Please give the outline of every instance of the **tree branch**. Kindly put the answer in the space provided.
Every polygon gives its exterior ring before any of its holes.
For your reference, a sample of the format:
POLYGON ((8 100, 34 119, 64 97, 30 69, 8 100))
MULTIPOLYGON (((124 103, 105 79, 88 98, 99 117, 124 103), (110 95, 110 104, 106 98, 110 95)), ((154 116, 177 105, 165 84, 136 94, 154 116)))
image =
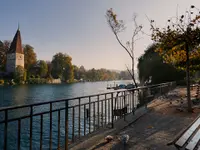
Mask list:
POLYGON ((127 65, 125 65, 127 69, 127 70, 133 79, 133 76, 130 70, 127 65))
POLYGON ((132 74, 128 67, 129 66, 125 65, 127 69, 127 70, 131 76, 133 81, 135 85, 135 87, 138 87, 134 77, 134 76, 133 72, 132 74))
POLYGON ((116 38, 119 43, 127 52, 131 58, 133 57, 126 47, 122 44, 118 37, 117 33, 113 32, 114 33, 116 38))

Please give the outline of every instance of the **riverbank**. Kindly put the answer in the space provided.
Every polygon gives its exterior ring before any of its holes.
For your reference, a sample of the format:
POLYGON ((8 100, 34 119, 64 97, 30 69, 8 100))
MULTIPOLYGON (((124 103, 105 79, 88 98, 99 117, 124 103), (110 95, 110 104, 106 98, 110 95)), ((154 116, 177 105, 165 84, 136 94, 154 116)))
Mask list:
MULTIPOLYGON (((101 144, 104 143, 104 139, 98 139, 99 143, 91 147, 85 149, 100 150, 111 150, 109 149, 115 150, 124 149, 123 146, 119 140, 120 135, 128 134, 130 138, 126 147, 126 149, 143 150, 155 149, 156 150, 173 150, 177 149, 173 146, 167 146, 167 143, 171 141, 181 130, 189 125, 200 113, 200 107, 194 107, 194 113, 188 113, 187 110, 186 103, 187 103, 186 99, 180 100, 186 93, 186 88, 176 88, 175 90, 169 93, 164 97, 160 97, 156 99, 150 104, 148 106, 148 112, 133 123, 125 127, 116 133, 109 133, 115 138, 112 142, 105 144, 101 144), (181 108, 181 112, 180 109, 178 109, 181 108)), ((190 92, 193 97, 195 93, 195 88, 190 92)))
MULTIPOLYGON (((6 80, 0 79, 0 86, 6 86, 21 85, 31 85, 46 84, 65 84, 80 83, 85 83, 90 82, 88 83, 103 82, 116 82, 121 81, 119 80, 114 80, 98 81, 80 81, 76 80, 69 82, 64 82, 59 79, 48 80, 44 78, 33 78, 27 81, 25 81, 18 83, 16 83, 13 79, 11 80, 6 80)), ((132 81, 133 80, 120 80, 126 82, 128 81, 132 81)), ((127 84, 131 85, 130 84, 131 82, 127 84)), ((110 88, 104 87, 108 89, 110 88)))

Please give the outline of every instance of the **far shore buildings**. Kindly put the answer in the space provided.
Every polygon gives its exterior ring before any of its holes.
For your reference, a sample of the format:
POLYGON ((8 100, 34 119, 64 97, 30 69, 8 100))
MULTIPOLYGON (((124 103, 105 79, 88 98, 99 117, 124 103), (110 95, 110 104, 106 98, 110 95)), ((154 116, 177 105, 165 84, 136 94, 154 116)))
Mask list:
POLYGON ((18 28, 16 33, 11 44, 9 49, 7 53, 6 66, 6 72, 9 73, 14 73, 17 66, 22 66, 24 69, 24 54, 22 46, 22 43, 21 36, 19 28, 18 28))

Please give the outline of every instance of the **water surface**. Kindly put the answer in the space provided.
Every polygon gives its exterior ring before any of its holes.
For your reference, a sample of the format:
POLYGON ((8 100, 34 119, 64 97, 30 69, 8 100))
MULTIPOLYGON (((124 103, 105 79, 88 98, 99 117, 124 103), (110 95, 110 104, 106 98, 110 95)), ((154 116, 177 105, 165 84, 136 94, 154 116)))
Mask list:
POLYGON ((17 105, 30 104, 40 102, 51 101, 59 99, 65 99, 74 97, 83 96, 101 93, 111 91, 106 89, 107 85, 114 84, 118 84, 131 83, 131 81, 126 80, 124 81, 119 81, 99 82, 85 82, 81 83, 65 84, 54 84, 34 85, 28 85, 4 86, 0 86, 0 107, 11 106, 17 105))
MULTIPOLYGON (((64 99, 101 93, 112 91, 113 90, 107 90, 106 88, 108 84, 114 84, 114 80, 109 82, 87 82, 83 83, 63 84, 59 84, 31 85, 9 86, 0 86, 0 107, 14 106, 18 105, 38 103, 39 102, 52 101, 60 99, 64 99)), ((20 148, 23 150, 29 149, 30 129, 30 118, 25 119, 21 119, 20 122, 21 125, 20 132, 21 137, 20 142, 20 148)), ((8 130, 7 134, 8 136, 7 141, 7 145, 9 150, 13 150, 17 149, 17 142, 18 138, 17 135, 19 131, 17 127, 18 127, 18 120, 13 122, 8 123, 8 130)), ((40 148, 41 117, 41 116, 34 116, 33 119, 32 142, 33 146, 33 150, 36 150, 40 148)), ((50 123, 50 118, 49 114, 47 114, 42 116, 43 118, 43 143, 43 149, 48 149, 49 145, 49 141, 50 133, 49 135, 50 123)), ((56 149, 58 142, 58 112, 52 113, 52 137, 53 135, 52 143, 53 149, 56 149)), ((65 111, 61 111, 60 114, 61 121, 60 124, 60 143, 63 147, 64 143, 65 135, 65 111)), ((9 110, 8 119, 16 117, 27 114, 28 116, 30 113, 30 109, 20 109, 13 112, 9 110)), ((3 149, 4 141, 4 124, 0 124, 0 149, 3 149)), ((70 109, 69 112, 69 132, 68 137, 70 140, 72 133, 72 121, 71 123, 72 117, 70 109)), ((78 126, 78 110, 75 110, 75 129, 77 132, 78 126)), ((83 134, 83 110, 81 110, 81 134, 83 134)), ((115 84, 126 84, 131 83, 131 81, 115 81, 115 84)), ((43 109, 49 110, 49 105, 42 105, 42 107, 39 107, 39 111, 43 109)), ((4 120, 4 112, 0 112, 0 121, 4 120)), ((89 122, 87 120, 86 125, 86 129, 89 122)), ((38 110, 34 109, 34 114, 36 110, 38 110)))

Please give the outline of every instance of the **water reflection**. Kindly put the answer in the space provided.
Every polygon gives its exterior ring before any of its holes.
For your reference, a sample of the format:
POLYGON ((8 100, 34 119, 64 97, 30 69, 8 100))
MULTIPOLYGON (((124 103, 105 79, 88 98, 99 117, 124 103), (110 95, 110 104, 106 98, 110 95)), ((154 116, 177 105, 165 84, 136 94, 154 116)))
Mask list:
POLYGON ((28 86, 24 85, 26 86, 16 86, 14 87, 12 93, 13 91, 13 100, 16 105, 25 104, 26 98, 28 94, 28 86))
MULTIPOLYGON (((114 82, 114 81, 109 81, 111 82, 89 82, 81 83, 65 84, 49 85, 51 84, 41 85, 32 85, 12 86, 4 86, 0 87, 0 107, 7 106, 19 105, 26 104, 30 104, 38 102, 42 102, 47 101, 59 99, 65 99, 75 97, 88 95, 101 93, 106 92, 108 92, 107 88, 106 90, 107 84, 113 84, 114 82)), ((126 81, 115 81, 116 84, 128 83, 132 82, 128 80, 126 81)))

